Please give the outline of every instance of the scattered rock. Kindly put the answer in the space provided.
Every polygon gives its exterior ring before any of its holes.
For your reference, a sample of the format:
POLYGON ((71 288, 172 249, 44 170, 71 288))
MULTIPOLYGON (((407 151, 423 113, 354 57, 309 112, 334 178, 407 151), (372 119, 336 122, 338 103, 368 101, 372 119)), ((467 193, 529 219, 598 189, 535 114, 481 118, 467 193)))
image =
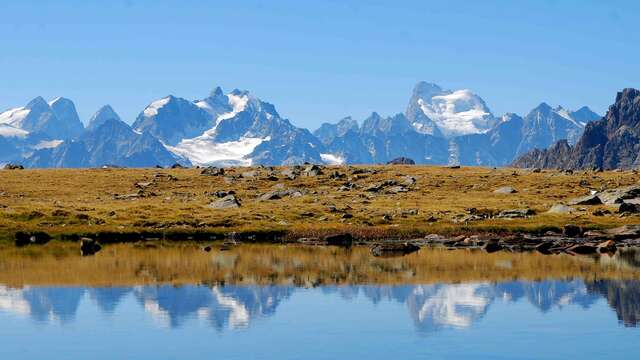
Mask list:
POLYGON ((136 200, 143 197, 143 195, 139 193, 134 193, 130 194, 121 194, 123 195, 115 194, 113 195, 114 200, 136 200))
POLYGON ((415 185, 417 181, 415 177, 411 176, 404 176, 402 182, 402 184, 406 186, 410 186, 415 185))
POLYGON ((145 189, 153 184, 151 183, 153 182, 138 182, 134 184, 135 187, 141 189, 145 189))
POLYGON ((640 238, 640 225, 625 225, 623 226, 607 230, 606 233, 612 236, 617 239, 633 239, 640 238))
POLYGON ((329 178, 333 180, 338 180, 343 179, 347 177, 347 175, 339 172, 340 171, 335 170, 330 173, 329 178))
POLYGON ((640 204, 633 203, 627 202, 622 202, 618 208, 618 213, 640 213, 640 204))
POLYGON ((300 175, 300 171, 295 169, 290 169, 288 168, 281 171, 281 175, 289 179, 290 180, 294 180, 300 175))
POLYGON ((606 190, 597 194, 602 203, 606 205, 614 205, 622 203, 624 200, 631 199, 640 198, 640 185, 633 185, 614 189, 606 190))
POLYGON ((184 166, 183 165, 178 163, 174 163, 171 167, 173 169, 182 169, 186 167, 184 166))
POLYGON ((260 201, 277 200, 288 196, 291 197, 299 197, 303 195, 301 191, 294 189, 288 189, 284 190, 273 190, 266 193, 260 196, 260 201))
POLYGON ((392 186, 400 186, 400 184, 395 180, 386 180, 379 183, 372 184, 364 188, 364 191, 371 192, 378 192, 385 188, 392 186))
POLYGON ((582 234, 582 230, 579 226, 571 224, 565 224, 563 228, 563 235, 571 238, 580 236, 582 234))
POLYGON ((505 187, 501 187, 495 190, 494 189, 494 193, 499 194, 510 194, 517 193, 517 190, 510 186, 503 186, 505 187))
POLYGON ((6 170, 23 170, 25 166, 18 164, 9 163, 4 166, 5 171, 6 170))
POLYGON ((580 205, 597 205, 602 204, 602 203, 601 199, 595 194, 591 194, 593 195, 589 195, 572 199, 567 202, 568 205, 573 205, 571 206, 580 205))
POLYGON ((552 206, 548 212, 548 213, 557 214, 570 214, 574 212, 576 210, 566 205, 561 203, 557 203, 552 206))
POLYGON ((233 195, 228 195, 223 198, 212 202, 208 205, 209 208, 216 209, 240 208, 241 204, 237 198, 233 195))
POLYGON ((520 218, 524 218, 532 216, 536 214, 534 210, 530 209, 512 209, 508 210, 504 210, 499 213, 496 217, 497 218, 511 219, 520 218))
POLYGON ((80 241, 80 252, 82 256, 88 256, 93 255, 100 251, 101 250, 101 246, 96 240, 89 238, 81 238, 80 241))
POLYGON ((322 175, 322 168, 317 165, 308 165, 304 170, 304 175, 310 177, 319 176, 317 175, 322 175))
POLYGON ((208 167, 204 169, 203 169, 200 174, 206 176, 222 176, 225 174, 225 170, 223 168, 213 167, 208 167))

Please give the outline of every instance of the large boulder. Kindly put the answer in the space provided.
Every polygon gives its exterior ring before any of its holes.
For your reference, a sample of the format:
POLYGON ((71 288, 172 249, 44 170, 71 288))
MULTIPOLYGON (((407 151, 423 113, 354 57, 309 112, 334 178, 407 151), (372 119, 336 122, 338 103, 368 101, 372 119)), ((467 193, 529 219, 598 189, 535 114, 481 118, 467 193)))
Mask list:
POLYGON ((209 208, 216 209, 222 209, 237 208, 241 206, 241 204, 237 198, 233 195, 228 195, 223 198, 212 202, 208 205, 209 208))
POLYGON ((621 187, 619 188, 606 190, 596 194, 603 204, 608 205, 613 205, 620 204, 626 200, 631 199, 640 198, 640 185, 633 185, 629 186, 621 187))
POLYGON ((387 165, 415 165, 415 161, 413 159, 405 157, 397 157, 399 158, 395 158, 387 162, 387 165))

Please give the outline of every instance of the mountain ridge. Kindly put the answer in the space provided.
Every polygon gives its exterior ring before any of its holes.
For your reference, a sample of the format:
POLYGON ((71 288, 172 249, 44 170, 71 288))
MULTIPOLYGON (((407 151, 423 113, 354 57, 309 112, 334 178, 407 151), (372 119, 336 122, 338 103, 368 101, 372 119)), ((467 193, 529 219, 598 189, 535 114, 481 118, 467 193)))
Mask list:
POLYGON ((573 111, 543 103, 523 117, 513 114, 495 117, 483 99, 469 90, 446 90, 433 83, 420 82, 414 87, 405 112, 383 117, 375 111, 361 122, 351 117, 342 118, 336 123, 324 123, 313 132, 295 126, 287 119, 280 116, 275 106, 252 95, 249 91, 235 89, 227 93, 217 85, 207 97, 192 101, 172 94, 148 103, 129 127, 109 105, 102 106, 88 121, 85 130, 72 101, 65 98, 57 98, 47 103, 42 97, 36 97, 25 106, 0 113, 0 161, 13 161, 36 167, 101 166, 100 161, 114 161, 113 165, 128 166, 142 166, 167 165, 168 159, 188 165, 214 166, 248 165, 284 165, 305 163, 385 163, 397 157, 410 157, 420 164, 450 164, 496 166, 506 165, 533 148, 545 148, 566 137, 571 145, 576 142, 585 125, 599 116, 585 106, 573 111), (120 137, 116 142, 105 132, 102 138, 91 135, 107 122, 120 137), (108 148, 120 153, 107 156, 103 150, 108 148), (132 160, 131 151, 142 157, 132 160))

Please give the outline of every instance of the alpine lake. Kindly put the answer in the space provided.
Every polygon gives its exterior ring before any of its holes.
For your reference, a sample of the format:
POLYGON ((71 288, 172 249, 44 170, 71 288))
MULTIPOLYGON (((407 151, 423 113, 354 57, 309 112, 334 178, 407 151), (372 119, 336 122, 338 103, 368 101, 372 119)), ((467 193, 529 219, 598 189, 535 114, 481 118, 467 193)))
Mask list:
POLYGON ((81 256, 75 246, 55 241, 41 247, 0 247, 0 359, 197 359, 373 359, 412 358, 463 359, 469 358, 540 359, 595 359, 636 358, 640 316, 640 250, 620 249, 614 254, 573 255, 544 255, 537 252, 485 252, 475 249, 454 250, 427 248, 403 256, 375 257, 367 247, 350 247, 248 244, 231 247, 215 244, 205 252, 197 243, 165 244, 113 244, 93 256, 81 256))

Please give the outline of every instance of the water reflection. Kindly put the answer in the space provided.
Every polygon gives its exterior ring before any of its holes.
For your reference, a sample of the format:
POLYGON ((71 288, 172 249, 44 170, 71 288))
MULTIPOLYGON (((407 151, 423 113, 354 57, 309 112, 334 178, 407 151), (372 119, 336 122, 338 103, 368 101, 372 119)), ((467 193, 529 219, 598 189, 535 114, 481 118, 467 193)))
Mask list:
POLYGON ((144 311, 158 324, 171 328, 178 328, 191 319, 200 319, 219 331, 249 327, 257 319, 273 315, 281 304, 298 292, 313 292, 314 296, 323 297, 337 296, 346 301, 362 297, 375 304, 386 302, 396 302, 404 305, 418 332, 427 333, 449 328, 468 328, 483 318, 495 302, 526 302, 543 313, 570 305, 588 309, 599 300, 605 300, 616 313, 622 325, 636 327, 640 318, 640 280, 601 280, 593 281, 571 280, 549 280, 540 282, 520 281, 493 283, 486 282, 459 284, 403 285, 376 286, 372 285, 337 286, 325 286, 310 290, 288 286, 160 286, 97 288, 63 287, 28 287, 16 289, 0 285, 0 311, 30 318, 38 322, 53 322, 65 325, 73 322, 81 304, 85 300, 98 312, 111 315, 118 312, 118 306, 127 298, 133 299, 140 311, 144 311))

